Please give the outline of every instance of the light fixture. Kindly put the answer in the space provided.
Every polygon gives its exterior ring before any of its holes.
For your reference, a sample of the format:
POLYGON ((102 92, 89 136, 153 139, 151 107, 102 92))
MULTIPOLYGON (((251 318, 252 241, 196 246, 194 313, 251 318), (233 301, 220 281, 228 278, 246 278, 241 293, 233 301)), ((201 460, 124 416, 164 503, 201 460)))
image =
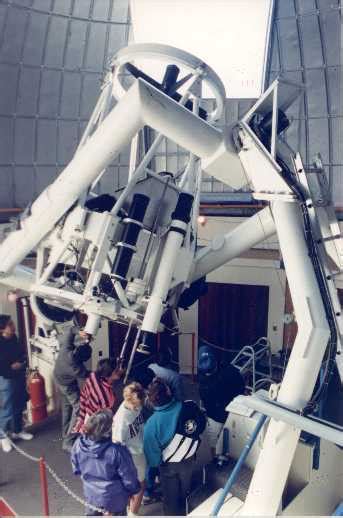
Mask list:
MULTIPOLYGON (((223 81, 228 98, 258 98, 264 89, 265 68, 274 0, 130 0, 134 43, 159 43, 173 46, 194 54, 213 68, 223 81)), ((162 79, 165 67, 146 62, 137 64, 158 80, 162 79)), ((204 97, 209 97, 209 92, 204 91, 204 97)))

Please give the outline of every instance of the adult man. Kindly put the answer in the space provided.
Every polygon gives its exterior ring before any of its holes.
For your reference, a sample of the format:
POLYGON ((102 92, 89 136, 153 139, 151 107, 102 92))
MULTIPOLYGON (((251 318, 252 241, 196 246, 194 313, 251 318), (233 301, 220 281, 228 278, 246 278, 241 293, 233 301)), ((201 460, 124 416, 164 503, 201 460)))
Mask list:
POLYGON ((160 477, 163 496, 164 515, 180 515, 185 514, 186 506, 186 500, 191 488, 191 480, 195 462, 195 454, 200 443, 199 437, 206 425, 206 419, 194 401, 179 402, 173 398, 169 386, 161 379, 155 378, 149 387, 148 396, 150 402, 154 409, 154 413, 145 424, 144 433, 144 451, 148 467, 160 467, 160 477))
POLYGON ((243 378, 238 370, 230 364, 219 368, 218 362, 212 349, 207 346, 200 346, 198 356, 199 391, 200 397, 208 418, 207 429, 210 446, 214 455, 217 441, 227 417, 228 413, 225 409, 230 402, 237 396, 245 393, 245 386, 243 378))
POLYGON ((155 376, 165 381, 171 389, 172 395, 177 401, 184 401, 184 391, 183 382, 180 374, 171 368, 171 363, 172 357, 170 349, 167 347, 161 347, 158 353, 157 352, 156 362, 149 365, 149 369, 150 369, 154 372, 155 376))
POLYGON ((26 379, 25 375, 26 365, 26 354, 16 335, 15 326, 9 315, 1 314, 0 317, 0 436, 2 448, 4 452, 9 452, 12 448, 10 441, 6 436, 7 432, 12 432, 11 437, 26 440, 31 440, 33 435, 22 430, 22 415, 27 403, 28 397, 26 389, 26 379))
POLYGON ((71 433, 76 423, 79 408, 80 394, 80 390, 78 382, 84 380, 90 374, 83 363, 87 361, 91 358, 92 350, 88 342, 76 347, 74 343, 77 333, 83 338, 89 340, 89 336, 75 327, 68 327, 60 339, 60 350, 54 368, 54 377, 61 396, 62 410, 62 436, 63 438, 62 449, 69 452, 75 439, 75 435, 71 433))

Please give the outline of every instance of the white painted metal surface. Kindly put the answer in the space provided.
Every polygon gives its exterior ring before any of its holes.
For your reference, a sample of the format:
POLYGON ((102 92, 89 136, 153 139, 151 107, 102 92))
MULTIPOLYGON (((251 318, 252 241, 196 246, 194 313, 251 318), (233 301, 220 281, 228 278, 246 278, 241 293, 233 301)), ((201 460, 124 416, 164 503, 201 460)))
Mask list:
POLYGON ((239 225, 227 234, 216 236, 208 246, 199 250, 195 256, 194 261, 194 271, 192 275, 192 282, 209 273, 234 258, 237 257, 245 251, 275 234, 276 230, 274 221, 269 206, 262 210, 239 225))
POLYGON ((315 436, 320 437, 340 446, 343 446, 343 428, 330 426, 321 421, 316 420, 309 417, 304 417, 291 411, 285 407, 281 407, 277 405, 265 398, 261 398, 256 396, 238 396, 237 403, 252 409, 262 414, 269 416, 278 421, 282 421, 291 425, 299 429, 307 432, 315 436))
MULTIPOLYGON (((298 332, 279 392, 278 401, 295 409, 301 409, 307 404, 312 394, 329 337, 329 329, 326 321, 324 308, 304 238, 299 209, 295 203, 274 202, 272 209, 287 275, 298 326, 298 332)), ((272 420, 268 427, 263 448, 257 463, 242 514, 255 516, 260 515, 275 516, 279 509, 282 495, 301 431, 281 422, 272 420)))
MULTIPOLYGON (((121 100, 80 150, 54 183, 47 188, 32 205, 30 216, 23 221, 21 229, 10 234, 0 247, 1 274, 8 274, 32 250, 38 245, 41 240, 52 228, 68 209, 97 177, 102 170, 117 156, 129 140, 131 140, 144 125, 148 125, 189 150, 200 158, 211 157, 221 144, 222 138, 221 132, 200 119, 168 97, 143 81, 139 79, 121 100)), ((233 163, 239 163, 238 157, 232 153, 233 163)))
POLYGON ((134 60, 153 58, 163 62, 170 62, 184 66, 187 71, 191 71, 191 76, 197 77, 207 84, 216 102, 216 106, 214 110, 208 114, 207 120, 211 122, 216 121, 222 116, 226 97, 225 88, 221 80, 214 70, 200 59, 185 51, 168 45, 145 43, 135 43, 119 51, 112 62, 114 67, 113 76, 113 94, 116 99, 120 99, 127 91, 123 83, 123 75, 125 72, 125 65, 134 60))

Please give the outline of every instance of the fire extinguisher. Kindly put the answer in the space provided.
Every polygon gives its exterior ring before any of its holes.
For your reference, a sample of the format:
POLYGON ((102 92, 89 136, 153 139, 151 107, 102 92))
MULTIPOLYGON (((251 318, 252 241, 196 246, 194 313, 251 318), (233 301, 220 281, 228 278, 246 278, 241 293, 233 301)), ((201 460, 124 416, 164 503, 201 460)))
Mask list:
POLYGON ((31 404, 32 423, 37 423, 42 421, 48 417, 47 410, 47 399, 45 387, 45 383, 44 379, 39 372, 36 367, 32 372, 29 378, 28 383, 28 391, 30 396, 31 404))

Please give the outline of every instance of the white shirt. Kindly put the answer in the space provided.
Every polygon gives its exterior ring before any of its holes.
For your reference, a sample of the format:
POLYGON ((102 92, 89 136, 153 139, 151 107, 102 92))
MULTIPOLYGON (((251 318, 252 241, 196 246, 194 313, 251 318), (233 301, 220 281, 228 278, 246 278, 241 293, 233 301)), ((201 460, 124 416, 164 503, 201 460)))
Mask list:
POLYGON ((143 453, 143 438, 144 422, 142 410, 142 407, 136 410, 127 409, 125 402, 122 402, 113 418, 112 431, 112 442, 119 442, 127 446, 130 452, 135 455, 143 453))

